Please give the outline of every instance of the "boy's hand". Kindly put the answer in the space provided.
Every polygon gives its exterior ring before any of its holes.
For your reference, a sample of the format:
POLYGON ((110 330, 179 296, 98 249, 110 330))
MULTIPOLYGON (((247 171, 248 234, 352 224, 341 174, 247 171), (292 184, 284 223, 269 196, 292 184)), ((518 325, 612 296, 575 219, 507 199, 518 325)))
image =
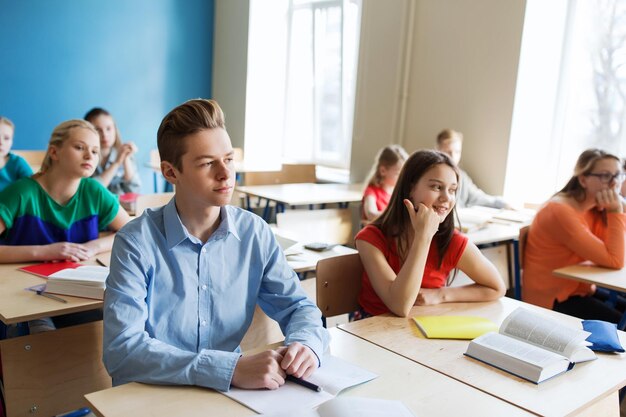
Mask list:
POLYGON ((285 372, 280 368, 280 363, 284 358, 278 351, 272 350, 268 350, 252 356, 243 356, 239 358, 234 371, 231 383, 233 386, 246 389, 276 389, 285 383, 285 372))
POLYGON ((286 374, 305 379, 311 375, 318 368, 318 359, 314 352, 309 347, 297 342, 293 342, 288 346, 284 346, 276 350, 283 356, 280 366, 284 370, 286 374))

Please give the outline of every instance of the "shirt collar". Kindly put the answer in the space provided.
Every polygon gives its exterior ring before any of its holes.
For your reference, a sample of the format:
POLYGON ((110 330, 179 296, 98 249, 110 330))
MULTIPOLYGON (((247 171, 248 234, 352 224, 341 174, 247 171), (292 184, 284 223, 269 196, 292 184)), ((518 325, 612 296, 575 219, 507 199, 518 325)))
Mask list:
MULTIPOLYGON (((168 249, 171 249, 186 239, 194 243, 201 243, 198 239, 191 235, 183 224, 177 211, 175 203, 175 197, 163 208, 164 226, 168 249)), ((220 208, 220 217, 221 221, 218 227, 208 240, 214 240, 224 238, 230 233, 238 240, 240 240, 239 234, 236 229, 233 214, 225 205, 220 208)))

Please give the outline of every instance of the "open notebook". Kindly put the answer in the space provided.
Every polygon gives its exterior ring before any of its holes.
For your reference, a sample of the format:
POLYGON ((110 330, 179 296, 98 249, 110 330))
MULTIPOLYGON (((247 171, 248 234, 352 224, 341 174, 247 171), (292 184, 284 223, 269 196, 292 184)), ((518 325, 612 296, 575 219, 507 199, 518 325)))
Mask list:
POLYGON ((233 388, 223 394, 259 413, 272 414, 293 411, 292 415, 297 416, 300 410, 309 410, 333 398, 343 390, 349 387, 364 383, 377 377, 378 375, 330 355, 324 357, 323 365, 318 369, 307 380, 321 387, 323 391, 317 392, 289 381, 276 390, 248 390, 233 388))

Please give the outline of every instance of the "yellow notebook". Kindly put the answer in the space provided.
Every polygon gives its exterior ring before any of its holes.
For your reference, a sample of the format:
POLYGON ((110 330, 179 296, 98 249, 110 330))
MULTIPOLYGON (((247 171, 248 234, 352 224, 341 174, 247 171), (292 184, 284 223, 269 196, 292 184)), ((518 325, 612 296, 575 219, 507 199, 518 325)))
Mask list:
POLYGON ((426 338, 446 339, 473 339, 486 333, 493 331, 498 332, 498 326, 493 322, 483 317, 469 316, 417 316, 412 318, 426 338))

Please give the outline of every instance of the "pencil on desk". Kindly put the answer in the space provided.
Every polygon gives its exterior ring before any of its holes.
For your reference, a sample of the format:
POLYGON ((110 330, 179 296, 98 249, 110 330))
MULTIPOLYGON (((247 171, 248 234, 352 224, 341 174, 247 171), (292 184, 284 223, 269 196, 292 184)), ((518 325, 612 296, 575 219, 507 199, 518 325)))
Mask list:
POLYGON ((42 290, 37 290, 36 292, 37 294, 63 303, 67 303, 67 300, 64 299, 60 297, 50 294, 46 293, 42 290))
POLYGON ((287 381, 290 381, 317 392, 321 392, 322 388, 319 386, 313 383, 307 381, 303 379, 296 377, 292 375, 287 375, 286 378, 287 381))

